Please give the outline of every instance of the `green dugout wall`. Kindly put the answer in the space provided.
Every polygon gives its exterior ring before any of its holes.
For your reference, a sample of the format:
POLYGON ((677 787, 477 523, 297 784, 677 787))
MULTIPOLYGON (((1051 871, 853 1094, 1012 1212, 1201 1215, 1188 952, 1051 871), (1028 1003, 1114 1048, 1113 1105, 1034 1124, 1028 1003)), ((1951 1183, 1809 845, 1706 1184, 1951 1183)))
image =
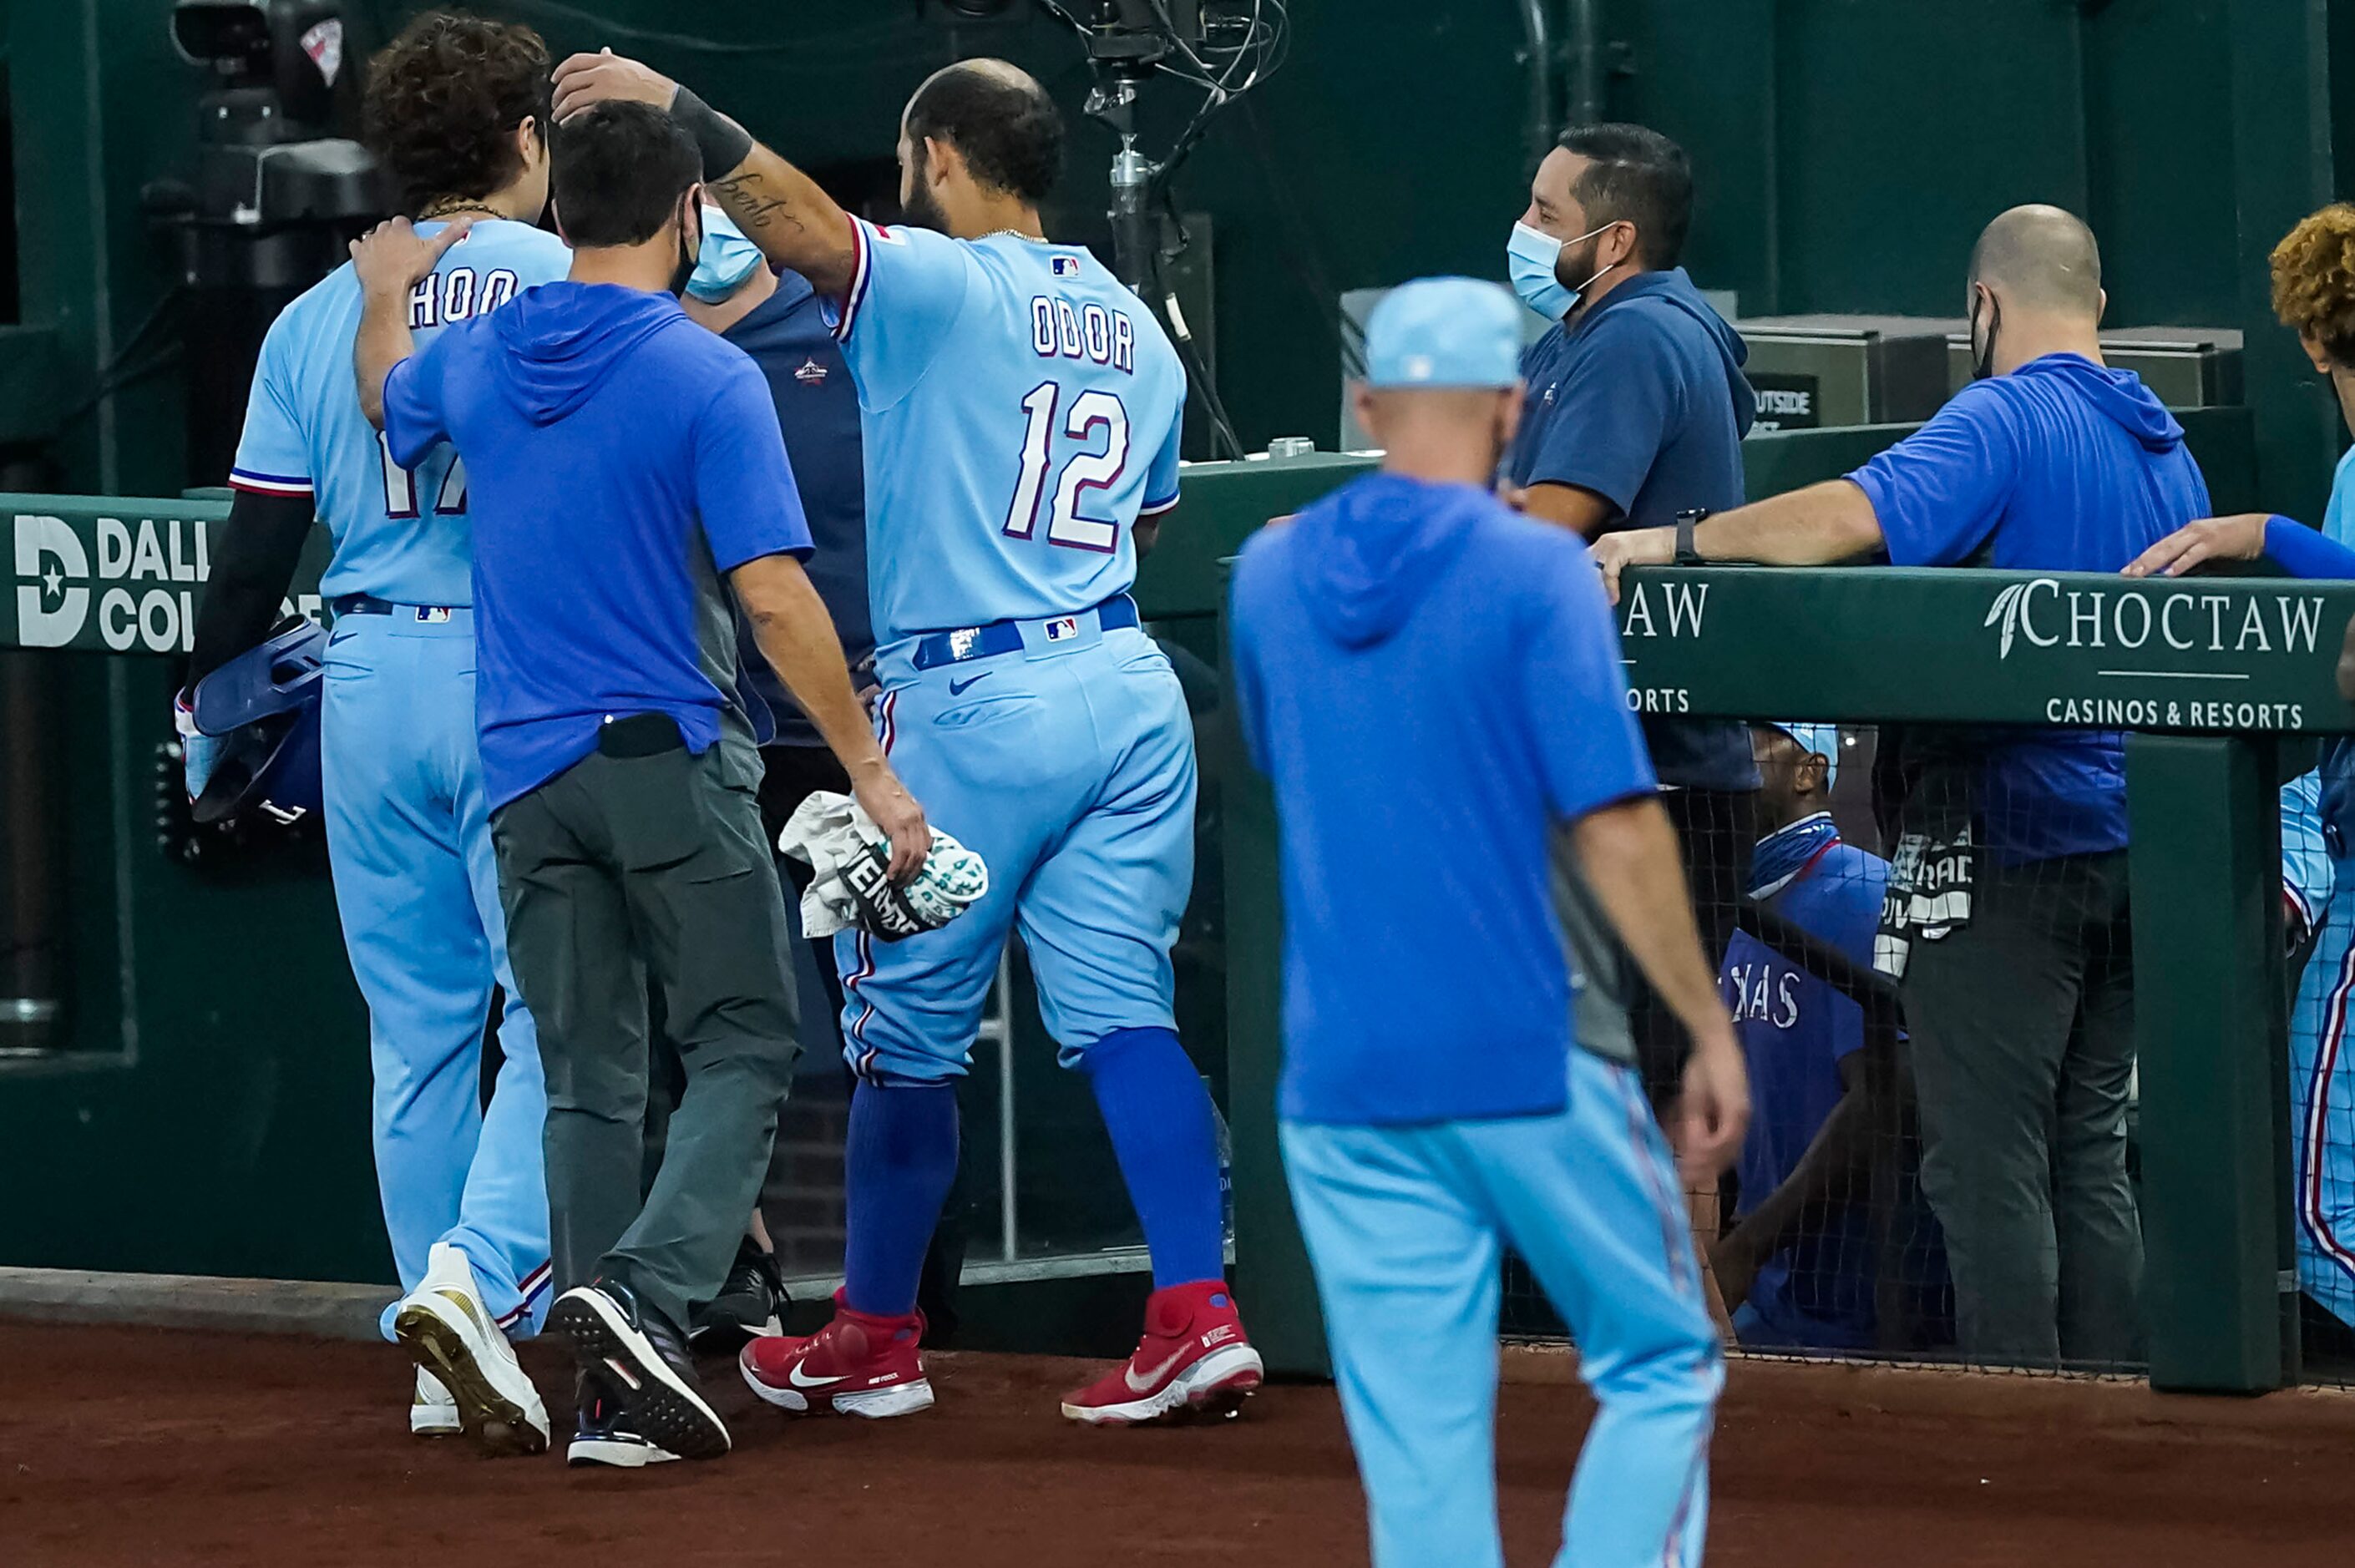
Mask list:
MULTIPOLYGON (((1700 196, 1687 261, 1703 286, 1738 291, 1746 312, 1959 313, 1966 252, 1979 225, 2015 201, 2055 201, 2088 216, 2104 242, 2113 324, 2184 323, 2242 329, 2268 504, 2317 516, 2339 440, 2332 399, 2269 316, 2264 258, 2291 221, 2339 193, 2355 132, 2355 16, 2329 0, 1599 0, 1601 111, 1658 125, 1692 152, 1700 196)), ((1339 292, 1440 270, 1500 277, 1505 231, 1524 203, 1532 107, 1557 123, 1572 108, 1571 0, 1332 0, 1292 6, 1296 36, 1285 69, 1213 128, 1180 183, 1186 206, 1212 215, 1218 376, 1247 444, 1297 432, 1332 442, 1340 355, 1329 312, 1339 292), (1545 48, 1533 48, 1524 16, 1545 22, 1545 48)), ((165 27, 172 0, 0 0, 0 66, 8 77, 19 257, 16 313, 0 287, 0 443, 52 440, 70 491, 174 494, 181 484, 176 376, 149 376, 101 408, 87 400, 173 281, 141 213, 141 185, 186 170, 200 73, 174 56, 165 27)), ((559 51, 610 44, 688 79, 793 155, 824 165, 889 157, 900 105, 924 72, 962 54, 1004 54, 1038 72, 1075 122, 1058 230, 1082 233, 1104 207, 1110 135, 1075 119, 1088 81, 1069 37, 1021 3, 1003 23, 952 25, 938 0, 474 0, 471 9, 538 26, 559 51)), ((346 0, 357 45, 421 8, 411 0, 346 0)), ((1146 107, 1157 146, 1191 106, 1180 96, 1146 107)))
MULTIPOLYGON (((1625 632, 1638 702, 1691 715, 1803 714, 1823 719, 2093 724, 2152 729, 2131 745, 2143 1063, 2142 1130, 2154 1381, 2169 1387, 2251 1390, 2279 1383, 2296 1342, 2284 1330, 2286 1125, 2275 1108, 2285 1037, 2278 975, 2276 737, 2355 731, 2329 673, 2355 588, 2252 579, 2150 585, 2104 577, 1877 570, 1782 571, 1730 568, 1639 574, 1625 605, 1625 632)), ((348 977, 327 887, 315 868, 280 863, 204 875, 165 858, 155 833, 167 701, 220 503, 5 496, 0 669, 44 691, 40 735, 8 738, 49 758, 63 832, 63 1048, 0 1065, 0 1264, 388 1281, 369 1157, 365 1018, 348 977)), ((1258 1335, 1281 1370, 1321 1371, 1321 1334, 1276 1160, 1273 1133, 1280 919, 1272 809, 1216 712, 1199 728, 1223 898, 1223 959, 1199 966, 1197 982, 1222 992, 1240 1269, 1258 1335)), ((1251 531, 1363 469, 1362 459, 1325 458, 1190 468, 1181 513, 1138 588, 1147 617, 1175 641, 1215 661, 1226 559, 1251 531)), ((1840 472, 1899 431, 1761 436, 1747 445, 1754 493, 1840 472)), ((2221 504, 2252 487, 2246 418, 2219 415, 2194 424, 2221 504)))

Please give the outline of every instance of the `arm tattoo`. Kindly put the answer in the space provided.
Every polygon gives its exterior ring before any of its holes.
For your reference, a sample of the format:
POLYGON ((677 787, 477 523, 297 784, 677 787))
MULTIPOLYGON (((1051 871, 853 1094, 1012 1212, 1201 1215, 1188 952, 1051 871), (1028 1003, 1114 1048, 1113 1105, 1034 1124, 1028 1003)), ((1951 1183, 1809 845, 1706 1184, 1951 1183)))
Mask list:
POLYGON ((806 224, 792 211, 792 203, 785 197, 766 196, 761 191, 762 176, 755 172, 716 182, 712 187, 742 226, 748 229, 765 230, 778 218, 800 231, 806 232, 806 224))

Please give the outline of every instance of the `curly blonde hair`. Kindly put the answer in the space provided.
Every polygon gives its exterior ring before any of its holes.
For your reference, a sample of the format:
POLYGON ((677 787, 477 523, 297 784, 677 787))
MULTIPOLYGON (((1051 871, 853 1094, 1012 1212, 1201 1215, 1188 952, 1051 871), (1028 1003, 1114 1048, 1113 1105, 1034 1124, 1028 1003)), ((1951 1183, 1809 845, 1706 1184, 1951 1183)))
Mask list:
POLYGON ((2355 370, 2355 204, 2341 202, 2328 206, 2301 220, 2271 253, 2272 306, 2279 321, 2319 343, 2333 362, 2355 370))

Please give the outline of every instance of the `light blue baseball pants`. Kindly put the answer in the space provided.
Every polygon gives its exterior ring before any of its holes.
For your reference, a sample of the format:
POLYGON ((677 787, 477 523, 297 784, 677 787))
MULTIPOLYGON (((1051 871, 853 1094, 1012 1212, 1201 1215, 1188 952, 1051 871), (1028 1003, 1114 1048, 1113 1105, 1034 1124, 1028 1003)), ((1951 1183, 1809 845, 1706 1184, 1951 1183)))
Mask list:
POLYGON ((2350 1007, 2355 1004, 2355 858, 2338 861, 2334 893, 2321 911, 2315 944, 2300 978, 2290 1026, 2291 1088, 2299 1279, 2305 1293, 2343 1323, 2355 1328, 2355 1050, 2350 1050, 2350 1007))
POLYGON ((963 1075, 1008 931, 1018 929, 1029 955, 1043 1020, 1066 1067, 1075 1066, 1090 1044, 1121 1030, 1174 1027, 1171 949, 1192 884, 1196 773, 1192 732, 1182 689, 1165 654, 1136 628, 1099 632, 1090 614, 1062 641, 1049 641, 1038 622, 1024 623, 1024 650, 918 672, 903 641, 879 658, 879 729, 894 768, 932 822, 983 857, 991 878, 987 895, 950 925, 893 944, 847 931, 835 938, 846 993, 842 1027, 847 1059, 862 1075, 930 1084, 963 1075))
POLYGON ((466 1253, 491 1313, 515 1336, 536 1332, 548 1305, 551 1270, 542 1134, 547 1099, 535 1029, 509 969, 475 732, 474 629, 468 609, 426 612, 399 606, 391 615, 349 615, 339 619, 325 658, 323 758, 326 828, 336 899, 350 963, 370 1012, 374 1146, 383 1213, 404 1292, 421 1279, 432 1244, 448 1240, 466 1253), (506 992, 499 1039, 505 1059, 485 1111, 480 1095, 482 1040, 495 983, 506 992))
POLYGON ((1524 1259, 1572 1330, 1582 1375, 1601 1404, 1575 1472, 1557 1568, 1698 1568, 1707 1520, 1707 1449, 1724 1369, 1719 1341, 1704 1308, 1678 1177, 1634 1072, 1572 1048, 1570 1109, 1555 1116, 1386 1128, 1286 1122, 1281 1133, 1290 1190, 1316 1275, 1343 1407, 1369 1502, 1374 1568, 1501 1568, 1494 1443, 1502 1252, 1508 1245, 1524 1259))

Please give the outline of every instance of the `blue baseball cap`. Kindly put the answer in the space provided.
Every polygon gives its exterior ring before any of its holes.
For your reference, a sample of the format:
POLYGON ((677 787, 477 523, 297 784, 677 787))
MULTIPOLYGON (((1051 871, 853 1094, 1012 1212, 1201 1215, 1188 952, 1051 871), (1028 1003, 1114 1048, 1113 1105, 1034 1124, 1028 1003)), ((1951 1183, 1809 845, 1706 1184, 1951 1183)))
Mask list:
POLYGON ((1786 734, 1804 752, 1823 757, 1826 761, 1826 789, 1830 789, 1836 784, 1841 752, 1841 737, 1838 725, 1792 721, 1775 721, 1766 726, 1786 734))
POLYGON ((1498 389, 1512 387, 1520 378, 1523 309, 1512 293, 1501 285, 1462 277, 1440 277, 1412 281, 1390 291, 1373 310, 1365 331, 1366 386, 1384 389, 1443 388, 1498 389))

